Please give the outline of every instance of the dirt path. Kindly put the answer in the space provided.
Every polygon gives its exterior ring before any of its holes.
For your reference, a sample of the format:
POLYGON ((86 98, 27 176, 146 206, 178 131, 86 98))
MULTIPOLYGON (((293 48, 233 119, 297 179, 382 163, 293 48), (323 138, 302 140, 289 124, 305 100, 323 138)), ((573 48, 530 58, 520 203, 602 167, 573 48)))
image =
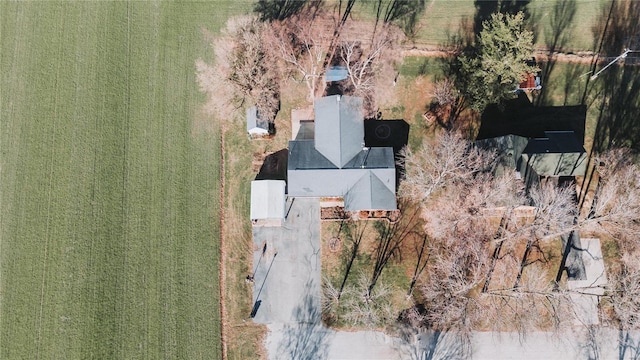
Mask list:
POLYGON ((225 253, 226 255, 224 228, 225 200, 225 159, 224 128, 221 129, 220 142, 220 194, 219 193, 220 199, 220 223, 219 227, 220 233, 220 267, 219 274, 220 304, 220 325, 222 356, 222 360, 226 360, 227 358, 226 327, 226 310, 224 297, 225 291, 226 268, 225 253))
MULTIPOLYGON (((402 51, 402 56, 412 56, 435 57, 440 58, 453 56, 456 54, 453 48, 449 48, 440 46, 419 45, 417 46, 406 46, 402 51)), ((564 53, 554 52, 553 55, 554 60, 558 62, 572 63, 591 64, 596 53, 589 51, 581 51, 583 52, 571 53, 564 53)), ((542 49, 537 49, 534 53, 535 59, 543 61, 548 61, 550 55, 548 50, 542 49)))

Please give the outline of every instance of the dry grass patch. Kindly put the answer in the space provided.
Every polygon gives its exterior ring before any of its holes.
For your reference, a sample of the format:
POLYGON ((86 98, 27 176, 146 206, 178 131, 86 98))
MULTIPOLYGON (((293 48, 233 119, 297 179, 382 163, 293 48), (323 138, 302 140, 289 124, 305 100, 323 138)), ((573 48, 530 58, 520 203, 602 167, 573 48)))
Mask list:
POLYGON ((375 251, 379 243, 379 234, 374 223, 386 220, 359 220, 361 221, 323 222, 321 228, 322 250, 322 260, 324 320, 327 325, 345 330, 373 329, 388 330, 387 327, 394 324, 401 311, 413 305, 412 301, 405 296, 410 282, 411 262, 401 256, 411 257, 411 254, 397 255, 387 264, 375 286, 367 297, 366 293, 373 274, 375 259, 375 251), (331 251, 330 244, 335 237, 340 239, 339 251, 331 251), (340 300, 336 299, 339 292, 340 300))

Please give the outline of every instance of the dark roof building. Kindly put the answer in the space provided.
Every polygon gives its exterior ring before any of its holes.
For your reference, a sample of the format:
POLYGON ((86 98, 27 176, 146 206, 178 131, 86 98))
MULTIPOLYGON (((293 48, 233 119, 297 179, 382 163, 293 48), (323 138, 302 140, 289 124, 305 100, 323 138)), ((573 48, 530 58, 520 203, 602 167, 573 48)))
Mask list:
POLYGON ((565 177, 582 176, 586 173, 588 161, 587 154, 584 148, 578 141, 574 133, 570 131, 550 131, 545 133, 546 137, 531 139, 523 151, 521 163, 519 169, 521 175, 528 185, 537 181, 542 177, 565 177))
POLYGON ((496 107, 489 107, 482 116, 482 123, 477 138, 476 144, 483 148, 496 150, 498 155, 497 175, 515 169, 529 187, 544 177, 566 177, 581 176, 585 174, 588 162, 586 152, 583 146, 586 115, 586 106, 533 107, 526 97, 507 102, 503 110, 496 107))

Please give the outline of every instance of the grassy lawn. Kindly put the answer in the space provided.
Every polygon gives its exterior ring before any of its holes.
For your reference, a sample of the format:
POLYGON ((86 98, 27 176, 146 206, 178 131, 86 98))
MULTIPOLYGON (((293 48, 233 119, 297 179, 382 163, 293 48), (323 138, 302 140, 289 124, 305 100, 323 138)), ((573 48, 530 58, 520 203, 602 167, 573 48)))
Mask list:
MULTIPOLYGON (((369 304, 363 304, 363 297, 370 282, 375 263, 375 252, 379 242, 375 221, 371 220, 354 222, 346 222, 341 226, 339 221, 325 221, 321 223, 322 269, 323 282, 329 281, 335 289, 339 290, 346 274, 346 280, 340 301, 333 303, 331 310, 323 314, 325 323, 332 327, 346 329, 378 328, 383 329, 394 322, 401 310, 411 307, 413 302, 406 297, 415 265, 413 249, 413 239, 407 239, 402 246, 402 255, 393 257, 384 268, 371 295, 375 300, 369 304), (354 243, 361 235, 362 239, 350 268, 348 264, 353 255, 354 243), (332 246, 332 239, 339 239, 336 246, 332 246)), ((326 302, 328 297, 326 292, 323 296, 326 302)))
MULTIPOLYGON (((434 46, 447 44, 453 35, 457 34, 463 27, 469 26, 473 29, 477 0, 425 0, 425 9, 416 26, 416 36, 414 40, 416 45, 429 45, 434 46)), ((611 0, 575 0, 575 13, 572 23, 572 33, 566 50, 570 51, 593 50, 593 37, 592 28, 600 15, 603 6, 607 7, 611 0)), ((557 4, 564 0, 536 0, 528 3, 525 10, 531 18, 537 29, 536 46, 545 47, 545 33, 552 29, 550 20, 557 4)), ((359 2, 354 8, 353 14, 359 18, 366 19, 375 19, 375 12, 377 1, 359 2)), ((479 0, 484 3, 489 0, 479 0)), ((385 0, 384 4, 390 2, 385 0)))
MULTIPOLYGON (((427 0, 426 10, 420 22, 416 42, 420 44, 437 45, 445 44, 451 35, 456 34, 463 20, 473 24, 475 12, 474 0, 449 0, 445 1, 427 0)), ((600 14, 602 6, 608 4, 610 0, 576 0, 576 11, 573 21, 573 35, 570 39, 568 48, 574 50, 591 50, 593 46, 593 37, 591 28, 600 14)), ((555 6, 561 0, 536 0, 529 3, 526 8, 535 20, 539 30, 539 35, 536 42, 538 46, 544 46, 544 31, 550 27, 550 18, 555 6)))
POLYGON ((206 3, 46 2, 0 3, 0 89, 0 359, 41 358, 64 359, 95 358, 216 358, 220 356, 219 263, 219 145, 216 127, 199 110, 205 99, 198 91, 195 79, 194 59, 210 55, 210 48, 200 33, 203 27, 216 32, 232 12, 239 12, 251 4, 219 1, 206 3))
POLYGON ((253 245, 251 224, 249 220, 250 204, 250 182, 255 179, 259 169, 252 162, 254 155, 259 156, 287 148, 291 134, 290 117, 292 108, 308 105, 302 98, 305 93, 305 85, 285 82, 282 90, 285 95, 275 121, 276 134, 272 139, 256 140, 249 140, 246 131, 246 125, 241 117, 231 124, 225 134, 225 214, 225 228, 226 250, 225 254, 226 264, 226 283, 225 300, 227 316, 228 359, 233 360, 253 359, 264 356, 260 344, 267 332, 264 326, 254 324, 249 315, 253 305, 252 296, 252 284, 245 283, 245 277, 253 271, 253 245))

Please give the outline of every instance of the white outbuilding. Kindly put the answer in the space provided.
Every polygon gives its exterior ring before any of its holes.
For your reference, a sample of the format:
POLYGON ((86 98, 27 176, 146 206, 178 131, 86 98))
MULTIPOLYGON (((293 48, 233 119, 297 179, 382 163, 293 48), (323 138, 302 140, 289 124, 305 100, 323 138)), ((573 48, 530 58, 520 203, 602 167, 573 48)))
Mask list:
POLYGON ((269 123, 264 119, 260 118, 259 113, 256 106, 252 106, 246 110, 247 126, 247 131, 250 137, 261 137, 269 135, 269 123))
POLYGON ((257 180, 251 182, 251 200, 250 215, 253 225, 258 226, 281 226, 284 221, 285 215, 285 204, 286 200, 285 191, 285 181, 281 180, 257 180))

